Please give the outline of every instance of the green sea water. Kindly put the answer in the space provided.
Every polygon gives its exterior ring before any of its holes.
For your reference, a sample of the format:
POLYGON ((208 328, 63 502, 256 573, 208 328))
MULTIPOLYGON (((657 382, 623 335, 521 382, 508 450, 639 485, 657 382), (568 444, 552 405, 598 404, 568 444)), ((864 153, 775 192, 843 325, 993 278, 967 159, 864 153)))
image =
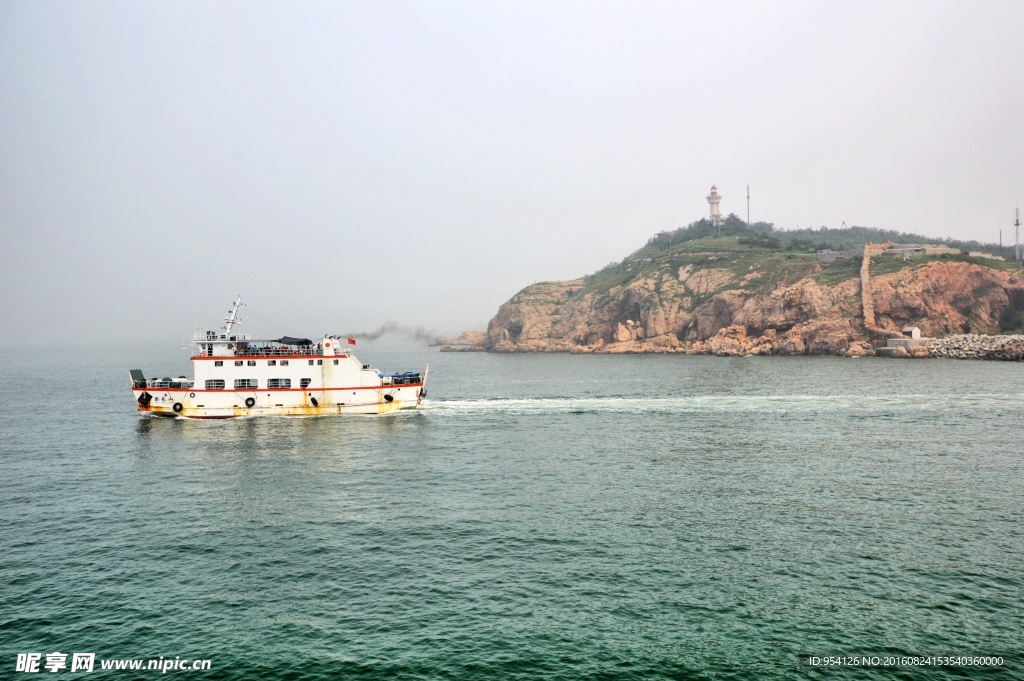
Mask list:
POLYGON ((421 411, 376 417, 258 418, 209 422, 147 418, 137 412, 127 385, 129 367, 164 376, 189 372, 183 353, 129 346, 7 353, 0 362, 0 678, 389 679, 1024 678, 1024 364, 943 360, 444 354, 424 349, 362 348, 359 358, 388 370, 418 370, 431 361, 429 396, 421 411), (812 656, 1003 656, 1002 667, 826 669, 805 662, 812 656), (94 672, 17 673, 17 655, 29 653, 95 653, 94 672), (209 671, 102 671, 100 659, 210 659, 209 671))

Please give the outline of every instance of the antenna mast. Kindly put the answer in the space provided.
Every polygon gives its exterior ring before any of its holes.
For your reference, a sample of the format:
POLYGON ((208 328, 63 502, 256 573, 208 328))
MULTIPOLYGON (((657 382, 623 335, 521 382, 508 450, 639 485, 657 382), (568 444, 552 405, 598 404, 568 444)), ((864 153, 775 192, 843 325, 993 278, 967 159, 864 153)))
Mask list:
POLYGON ((1020 224, 1021 226, 1020 210, 1017 206, 1015 213, 1015 259, 1019 262, 1021 259, 1020 236, 1020 224))
POLYGON ((240 321, 237 316, 238 311, 242 305, 242 298, 239 294, 231 309, 229 310, 228 315, 225 319, 225 335, 230 336, 231 334, 232 327, 240 321))
POLYGON ((750 224, 750 187, 751 186, 747 185, 747 225, 749 228, 750 224))

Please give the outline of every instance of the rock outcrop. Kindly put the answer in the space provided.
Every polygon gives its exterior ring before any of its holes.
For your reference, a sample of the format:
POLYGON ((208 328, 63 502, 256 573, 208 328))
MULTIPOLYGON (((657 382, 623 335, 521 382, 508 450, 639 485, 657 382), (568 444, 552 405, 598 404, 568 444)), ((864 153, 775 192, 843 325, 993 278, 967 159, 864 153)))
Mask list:
POLYGON ((482 345, 487 339, 487 334, 481 331, 465 331, 454 338, 440 338, 429 344, 432 346, 436 345, 447 346, 473 346, 482 345))
POLYGON ((938 337, 970 331, 992 334, 1001 332, 1000 319, 1007 308, 1024 310, 1024 279, 1019 271, 1014 273, 994 269, 980 265, 960 262, 933 262, 918 268, 905 270, 881 277, 872 277, 875 312, 878 325, 896 332, 905 325, 918 326, 924 336, 938 337))
POLYGON ((775 253, 759 261, 746 254, 686 253, 691 262, 680 265, 677 258, 627 260, 610 271, 575 280, 538 283, 524 289, 500 307, 479 347, 498 352, 654 353, 702 353, 719 355, 814 354, 861 356, 874 354, 872 342, 899 336, 903 326, 918 326, 926 336, 937 337, 966 332, 999 334, 1008 312, 1024 317, 1024 278, 1020 270, 951 259, 909 263, 885 261, 886 274, 870 274, 869 304, 862 299, 863 279, 856 270, 827 269, 805 254, 775 253), (875 318, 865 325, 865 307, 875 318))

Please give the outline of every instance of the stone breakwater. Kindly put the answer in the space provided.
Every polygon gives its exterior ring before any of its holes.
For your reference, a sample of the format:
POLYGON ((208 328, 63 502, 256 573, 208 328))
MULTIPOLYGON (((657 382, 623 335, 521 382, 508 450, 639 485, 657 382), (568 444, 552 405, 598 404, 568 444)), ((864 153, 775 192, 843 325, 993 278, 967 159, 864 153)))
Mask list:
POLYGON ((998 336, 975 334, 949 336, 932 341, 927 345, 930 357, 938 357, 960 359, 976 359, 1018 361, 1024 361, 1024 335, 998 336))

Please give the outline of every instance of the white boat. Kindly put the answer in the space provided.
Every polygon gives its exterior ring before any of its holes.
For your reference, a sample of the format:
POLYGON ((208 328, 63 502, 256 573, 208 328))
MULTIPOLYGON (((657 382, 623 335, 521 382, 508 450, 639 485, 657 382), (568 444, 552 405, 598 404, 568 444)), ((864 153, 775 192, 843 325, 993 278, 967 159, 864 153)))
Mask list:
POLYGON ((221 331, 197 330, 193 337, 193 377, 147 379, 139 368, 130 370, 132 389, 139 411, 160 416, 205 419, 266 415, 304 416, 334 414, 378 414, 417 407, 425 396, 429 363, 424 372, 384 373, 356 358, 351 351, 354 339, 328 335, 315 342, 304 338, 253 339, 235 331, 242 302, 240 295, 232 305, 221 331))

